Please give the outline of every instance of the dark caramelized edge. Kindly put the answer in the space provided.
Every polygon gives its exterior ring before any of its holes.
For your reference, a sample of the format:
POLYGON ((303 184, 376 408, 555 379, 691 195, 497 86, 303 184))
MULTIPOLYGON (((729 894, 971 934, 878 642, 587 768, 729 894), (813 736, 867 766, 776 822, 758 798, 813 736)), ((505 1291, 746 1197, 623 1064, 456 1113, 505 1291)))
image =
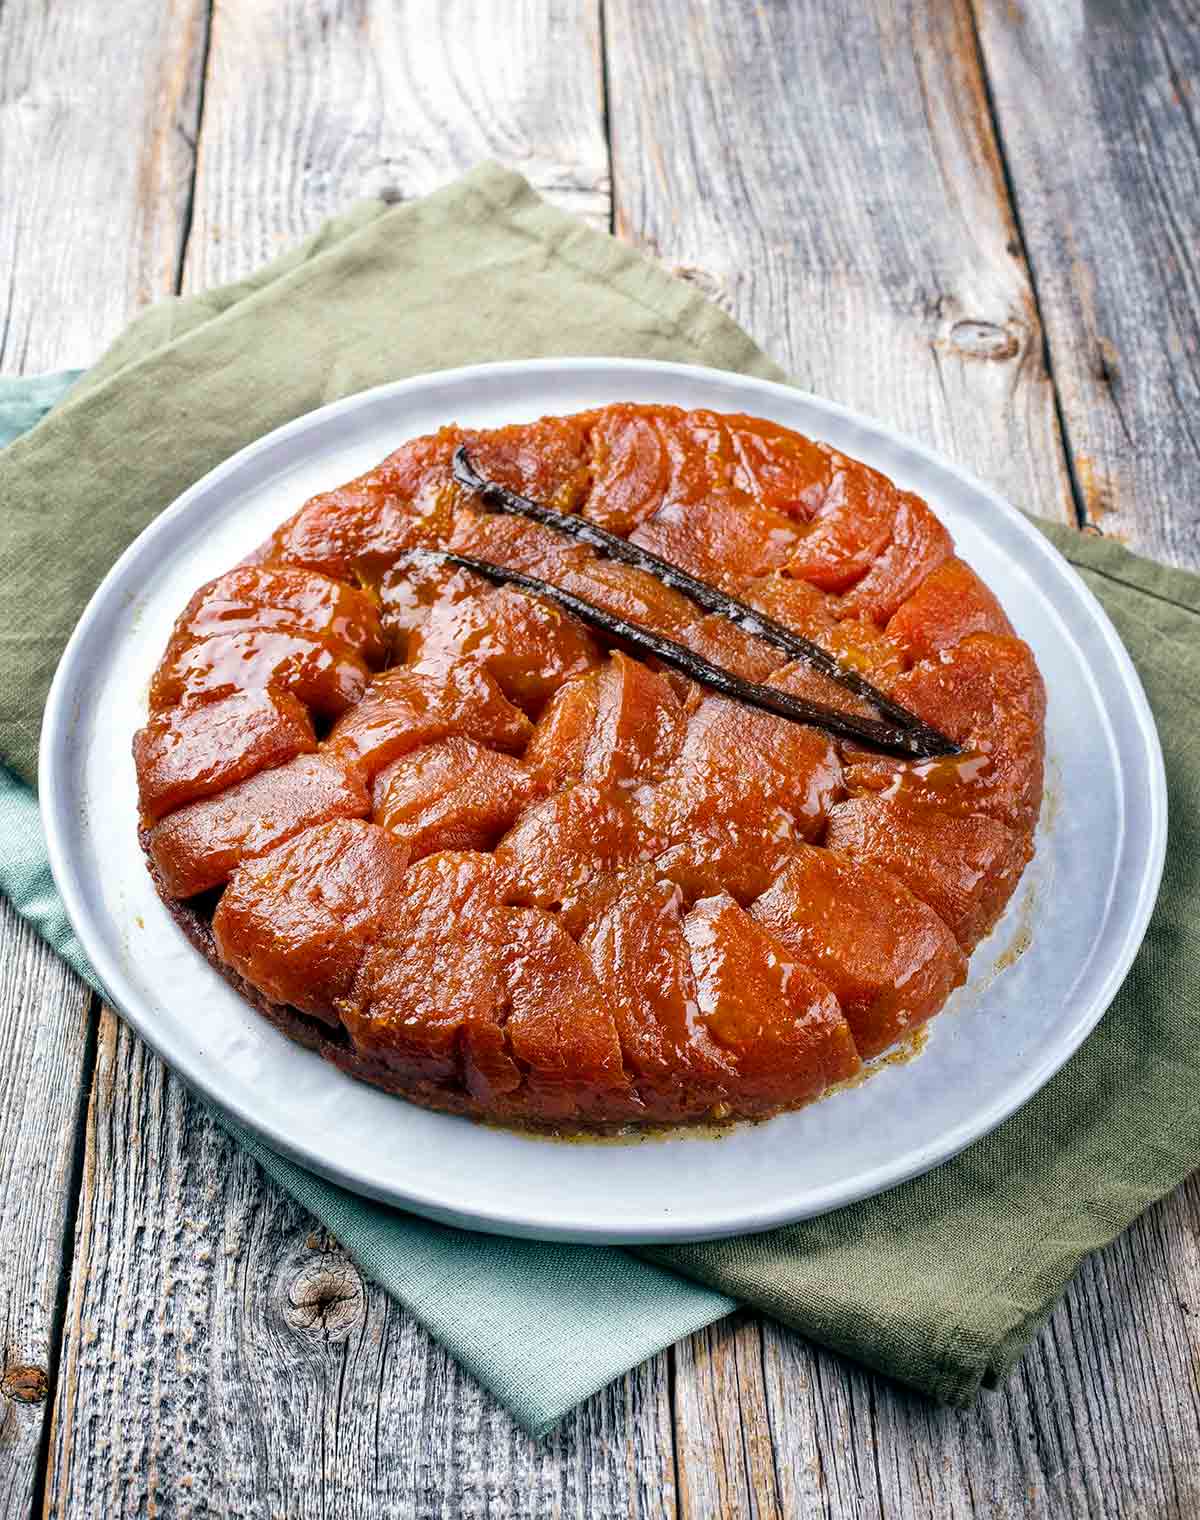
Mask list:
MULTIPOLYGON (((742 1126, 760 1124, 782 1113, 807 1107, 843 1084, 835 1084, 803 1102, 723 1119, 710 1113, 689 1118, 643 1121, 629 1119, 612 1123, 557 1121, 542 1123, 526 1117, 499 1115, 461 1088, 406 1080, 382 1063, 368 1059, 354 1049, 343 1026, 335 1027, 291 1005, 274 1003, 220 957, 211 923, 211 914, 198 907, 196 899, 178 900, 169 893, 148 848, 148 829, 140 827, 139 838, 156 891, 179 929, 214 970, 248 1003, 286 1037, 317 1054, 344 1073, 423 1108, 547 1139, 585 1139, 645 1138, 689 1134, 716 1139, 742 1126)), ((873 1063, 864 1063, 861 1071, 848 1080, 853 1084, 874 1069, 873 1063)))

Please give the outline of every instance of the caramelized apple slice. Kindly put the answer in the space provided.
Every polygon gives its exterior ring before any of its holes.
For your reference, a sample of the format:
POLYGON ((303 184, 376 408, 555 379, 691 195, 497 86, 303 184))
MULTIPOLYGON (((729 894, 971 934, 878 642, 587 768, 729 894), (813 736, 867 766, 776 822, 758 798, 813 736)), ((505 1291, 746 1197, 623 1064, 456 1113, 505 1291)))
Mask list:
POLYGON ((359 819, 339 818, 306 830, 258 858, 244 862, 234 872, 216 910, 212 924, 218 950, 224 961, 274 1003, 290 1005, 334 1025, 338 1023, 335 1003, 349 994, 364 950, 389 921, 404 884, 409 850, 393 834, 359 819))
POLYGON ((645 571, 619 562, 596 556, 563 566, 561 577, 555 576, 555 583, 567 591, 627 621, 679 639, 682 631, 699 618, 700 613, 692 602, 645 571))
POLYGON ((734 414, 724 419, 734 455, 733 483, 764 507, 804 520, 811 519, 825 499, 832 471, 833 450, 780 425, 759 418, 734 414))
POLYGON ((649 1118, 700 1118, 718 1107, 735 1084, 736 1066, 731 1056, 714 1041, 700 1015, 689 948, 683 936, 680 893, 669 883, 638 878, 634 879, 591 924, 581 942, 612 1010, 623 1054, 649 1118))
POLYGON ((885 868, 938 913, 968 952, 992 927, 1008 901, 1030 853, 1025 839, 997 819, 980 814, 957 815, 915 805, 898 797, 862 796, 837 804, 830 812, 827 847, 885 868))
POLYGON ((365 787, 325 754, 305 754, 276 769, 263 771, 217 795, 189 804, 170 814, 149 832, 149 849, 166 890, 172 896, 183 899, 224 883, 238 864, 257 857, 313 825, 337 817, 364 817, 370 809, 365 787))
POLYGON ((133 748, 142 817, 154 823, 176 808, 219 792, 257 772, 275 767, 317 748, 311 717, 301 703, 285 692, 244 691, 199 706, 171 709, 155 714, 134 737, 133 748))
POLYGON ((905 650, 911 661, 925 660, 951 648, 972 634, 983 633, 1012 636, 1013 630, 996 597, 967 564, 957 557, 951 557, 923 581, 918 589, 901 604, 887 623, 887 636, 905 650))
POLYGON ((852 1075, 861 1062, 835 995, 792 953, 726 895, 701 900, 682 922, 695 981, 698 1016, 710 1038, 727 1053, 738 1069, 736 1111, 746 1113, 799 1104, 819 1095, 828 1085, 852 1075))
POLYGON ((691 503, 671 499, 629 536, 632 542, 705 580, 717 580, 724 576, 761 576, 790 563, 800 537, 794 520, 757 504, 734 490, 715 488, 702 499, 691 503))
POLYGON ((686 902, 726 892, 745 907, 764 891, 792 859, 798 837, 788 823, 769 815, 761 822, 753 819, 748 823, 718 822, 675 843, 658 855, 652 865, 657 876, 677 886, 686 902))
POLYGON ((473 853, 443 853, 427 857, 409 869, 403 892, 392 902, 382 932, 368 943, 351 992, 338 1009, 356 1051, 411 1081, 455 1086, 470 1072, 473 1090, 490 1101, 521 1086, 521 1073, 507 1051, 501 1026, 510 1011, 502 955, 506 927, 495 912, 494 869, 490 856, 473 853))
POLYGON ((374 814, 376 822, 403 840, 413 860, 441 850, 489 850, 526 807, 545 792, 540 783, 520 761, 462 738, 453 738, 407 754, 382 771, 374 783, 374 814))
MULTIPOLYGON (((985 763, 970 766, 968 780, 972 809, 994 816, 1023 832, 1031 832, 1036 823, 1043 785, 1045 691, 1030 649, 1019 639, 991 634, 974 634, 898 677, 889 688, 891 696, 962 745, 985 763)), ((921 766, 886 763, 874 767, 902 777, 901 785, 911 786, 910 771, 920 780, 921 766)))
POLYGON ((433 607, 442 602, 450 603, 477 596, 480 589, 479 578, 431 556, 410 555, 402 557, 382 573, 378 586, 382 620, 398 656, 406 655, 410 637, 428 618, 433 607))
POLYGON ((673 502, 694 503, 706 501, 715 491, 733 491, 736 457, 726 415, 706 409, 680 411, 674 408, 655 408, 662 419, 663 434, 671 465, 671 480, 666 499, 673 502))
POLYGON ((715 491, 729 494, 735 458, 723 417, 707 411, 685 412, 675 407, 617 404, 592 415, 591 435, 593 483, 583 513, 614 533, 629 535, 661 511, 703 504, 715 491))
POLYGON ((370 676, 366 665, 357 654, 332 639, 281 629, 249 629, 238 632, 213 635, 183 649, 158 667, 150 687, 150 708, 156 712, 185 703, 198 703, 249 690, 288 691, 322 717, 336 717, 360 699, 370 676))
POLYGON ((666 496, 671 479, 671 462, 663 435, 662 421, 645 409, 619 404, 602 409, 590 430, 592 485, 582 512, 608 531, 625 536, 658 510, 666 496))
POLYGON ((512 1054, 526 1074, 521 1115, 541 1121, 611 1123, 642 1116, 642 1106, 630 1086, 622 1061, 621 1050, 608 991, 602 988, 585 953, 549 915, 540 912, 510 910, 501 914, 507 926, 502 955, 510 1010, 504 1029, 512 1054))
MULTIPOLYGON (((862 675, 879 689, 886 690, 904 667, 902 653, 875 624, 847 619, 820 631, 815 641, 836 658, 841 666, 862 675)), ((815 669, 805 661, 795 660, 774 671, 765 682, 797 696, 837 710, 875 718, 880 715, 871 700, 858 696, 838 681, 815 669)))
POLYGON ((564 681, 596 665, 600 657, 596 643, 582 625, 551 604, 507 587, 449 604, 439 602, 409 638, 409 668, 441 679, 453 665, 471 662, 490 672, 510 702, 535 713, 564 681))
POLYGON ((459 734, 494 748, 512 751, 523 749, 532 728, 526 715, 509 703, 487 671, 470 663, 452 668, 441 678, 403 667, 387 671, 372 682, 361 701, 334 726, 327 747, 367 782, 392 761, 422 745, 459 734))
POLYGON ((833 626, 834 621, 831 601, 822 591, 807 582, 787 575, 777 573, 768 576, 736 578, 732 589, 740 599, 800 635, 815 641, 819 635, 833 626))
POLYGON ((624 790, 581 782, 529 807, 496 848, 495 856, 502 893, 508 902, 556 909, 580 892, 594 876, 650 860, 661 850, 663 842, 640 820, 624 790))
POLYGON ((747 632, 720 614, 712 614, 699 619, 677 634, 677 641, 709 661, 749 681, 764 682, 787 662, 787 655, 755 635, 747 632))
POLYGON ((564 683, 546 705, 534 728, 523 759, 549 792, 583 779, 585 757, 597 718, 601 667, 575 677, 564 683))
POLYGON ((736 820, 741 804, 759 800, 782 808, 806 838, 818 832, 830 804, 842 791, 841 766, 828 736, 816 729, 716 696, 706 697, 690 721, 682 747, 660 791, 667 787, 687 802, 688 816, 697 823, 723 812, 736 820))
POLYGON ((351 996, 341 1005, 342 1018, 357 1051, 414 1081, 464 1088, 495 1113, 536 1120, 610 1122, 631 1116, 639 1107, 625 1078, 614 1024, 585 955, 546 914, 496 907, 489 856, 446 853, 431 856, 410 869, 403 898, 394 907, 388 927, 366 950, 351 996))
POLYGON ((591 558, 593 552, 588 546, 555 529, 519 516, 464 509, 458 515, 446 548, 457 553, 528 573, 561 586, 568 571, 591 558))
POLYGON ((787 946, 837 997, 864 1060, 886 1049, 937 1012, 953 988, 966 978, 966 960, 951 932, 939 916, 886 871, 824 849, 798 845, 793 861, 750 909, 751 916, 787 946))
POLYGON ((191 645, 214 634, 240 632, 250 629, 282 629, 331 638, 340 646, 355 651, 367 664, 379 664, 388 653, 375 603, 365 593, 330 577, 302 568, 241 565, 197 590, 175 626, 165 659, 169 660, 191 645))
POLYGON ((637 885, 651 885, 662 879, 653 860, 619 864, 613 870, 593 872, 580 887, 566 898, 563 907, 555 912, 556 919, 572 939, 580 940, 588 928, 626 891, 637 885))
POLYGON ((255 556, 257 562, 302 565, 341 579, 376 584, 399 557, 414 548, 444 542, 452 528, 455 510, 463 500, 451 472, 452 456, 461 443, 468 446, 479 470, 513 489, 568 510, 581 495, 586 481, 583 422, 574 418, 549 418, 482 433, 449 427, 404 445, 376 468, 344 486, 316 496, 276 532, 255 556))
POLYGON ((476 432, 464 429, 461 439, 470 452, 472 463, 482 475, 513 491, 564 512, 572 512, 581 502, 588 486, 589 474, 586 459, 590 415, 584 414, 544 417, 536 421, 476 432))
POLYGON ((665 677, 615 650, 603 667, 567 682, 549 703, 537 725, 525 755, 526 762, 550 789, 581 779, 598 783, 621 782, 663 774, 679 747, 687 724, 683 706, 665 677))
POLYGON ((992 784, 996 772, 990 755, 968 749, 961 755, 914 762, 906 762, 846 747, 844 772, 847 789, 852 796, 870 794, 899 799, 913 805, 961 815, 977 813, 1004 817, 1003 801, 995 795, 992 784))
POLYGON ((949 733, 964 742, 975 735, 986 736, 1014 715, 1039 723, 1045 712, 1044 687, 1030 648, 1018 638, 984 633, 970 636, 934 658, 915 665, 895 682, 892 694, 940 708, 946 717, 949 733))
POLYGON ((878 688, 889 689, 892 681, 904 670, 906 663, 903 651, 893 642, 884 630, 868 620, 848 618, 817 634, 815 641, 836 658, 842 668, 848 668, 867 678, 878 688))
POLYGON ((899 504, 898 495, 890 480, 858 463, 833 454, 829 482, 817 514, 788 563, 787 573, 829 592, 843 592, 865 575, 890 541, 899 504))
POLYGON ((721 698, 707 697, 692 718, 682 748, 669 773, 640 804, 648 823, 673 849, 657 865, 691 895, 720 886, 744 902, 764 890, 771 875, 782 866, 794 841, 815 837, 821 831, 828 808, 843 793, 840 763, 827 734, 721 698))
POLYGON ((302 566, 340 580, 377 582, 385 568, 414 547, 435 543, 449 528, 453 502, 450 461, 459 440, 458 430, 447 429, 401 448, 375 469, 342 486, 314 496, 269 538, 253 558, 260 563, 302 566))
POLYGON ((953 542, 949 533, 920 498, 909 493, 902 493, 893 523, 891 541, 866 573, 842 599, 837 616, 868 619, 883 625, 920 585, 949 558, 953 551, 953 542))
POLYGON ((585 779, 599 783, 619 783, 663 774, 682 744, 687 724, 682 705, 666 679, 640 662, 614 651, 598 676, 596 718, 584 753, 582 772, 585 779))

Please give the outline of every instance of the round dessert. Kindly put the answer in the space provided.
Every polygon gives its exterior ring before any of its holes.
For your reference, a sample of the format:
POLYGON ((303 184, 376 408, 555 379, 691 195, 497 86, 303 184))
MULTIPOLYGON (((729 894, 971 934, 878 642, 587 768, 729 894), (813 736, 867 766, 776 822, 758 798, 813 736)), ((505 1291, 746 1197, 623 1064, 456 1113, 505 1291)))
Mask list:
POLYGON ((747 416, 622 404, 485 432, 453 427, 409 443, 360 479, 310 500, 245 562, 198 590, 179 618, 151 685, 149 719, 134 739, 143 843, 159 892, 195 945, 274 1023, 348 1072, 429 1107, 507 1123, 580 1128, 757 1118, 806 1103, 921 1027, 965 978, 969 954, 995 924, 1032 854, 1043 783, 1044 687, 1031 653, 927 505, 867 466, 773 423, 747 416))

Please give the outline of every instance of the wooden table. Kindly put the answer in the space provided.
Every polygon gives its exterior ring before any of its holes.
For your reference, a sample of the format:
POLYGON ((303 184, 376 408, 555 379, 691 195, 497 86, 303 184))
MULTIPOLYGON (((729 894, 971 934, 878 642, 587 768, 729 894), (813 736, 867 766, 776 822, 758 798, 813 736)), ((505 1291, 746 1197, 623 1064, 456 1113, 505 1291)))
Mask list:
MULTIPOLYGON (((883 418, 958 460, 1027 510, 1115 535, 1163 559, 1200 568, 1200 142, 1200 34, 1193 0, 841 0, 161 0, 4 0, 0 20, 0 372, 87 365, 142 304, 241 276, 361 195, 418 196, 489 155, 522 170, 551 200, 630 240, 722 303, 806 386, 883 418)), ((1006 1387, 965 1413, 940 1409, 757 1318, 740 1315, 655 1358, 594 1398, 536 1444, 218 1132, 164 1067, 4 907, 1 932, 0 1305, 4 1352, 0 1511, 72 1515, 734 1516, 1196 1516, 1200 1503, 1200 1184, 1185 1186, 1086 1266, 1006 1387)))

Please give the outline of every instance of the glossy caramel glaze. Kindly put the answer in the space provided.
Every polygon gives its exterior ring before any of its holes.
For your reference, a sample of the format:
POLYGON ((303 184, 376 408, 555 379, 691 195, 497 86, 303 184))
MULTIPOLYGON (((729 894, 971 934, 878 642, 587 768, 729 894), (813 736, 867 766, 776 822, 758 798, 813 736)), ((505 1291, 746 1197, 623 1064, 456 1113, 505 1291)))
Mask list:
POLYGON ((625 404, 483 433, 454 427, 407 444, 362 478, 311 499, 244 563, 201 588, 179 618, 150 690, 151 718, 135 740, 143 841, 159 888, 198 945, 280 1026, 348 1071, 432 1107, 510 1122, 586 1127, 758 1117, 811 1100, 929 1020, 966 975, 968 955, 999 917, 1031 855, 1042 791, 1044 691, 1033 657, 925 502, 835 450, 755 418, 625 404), (540 577, 746 677, 834 707, 871 715, 862 699, 652 578, 537 523, 488 513, 452 479, 451 456, 463 444, 481 474, 565 512, 578 512, 727 590, 818 644, 965 746, 953 760, 900 761, 715 695, 608 644, 555 607, 509 588, 497 589, 419 552, 443 547, 540 577))
POLYGON ((150 824, 185 804, 220 792, 262 770, 273 768, 318 747, 310 712, 286 690, 265 688, 237 691, 210 704, 171 709, 155 714, 135 738, 134 753, 142 818, 150 824))
POLYGON ((336 818, 316 825, 260 857, 243 863, 222 895, 212 922, 217 945, 224 960, 277 1004, 288 1004, 336 1026, 336 1003, 351 991, 365 945, 382 931, 394 896, 403 890, 411 850, 391 832, 362 818, 336 818))

